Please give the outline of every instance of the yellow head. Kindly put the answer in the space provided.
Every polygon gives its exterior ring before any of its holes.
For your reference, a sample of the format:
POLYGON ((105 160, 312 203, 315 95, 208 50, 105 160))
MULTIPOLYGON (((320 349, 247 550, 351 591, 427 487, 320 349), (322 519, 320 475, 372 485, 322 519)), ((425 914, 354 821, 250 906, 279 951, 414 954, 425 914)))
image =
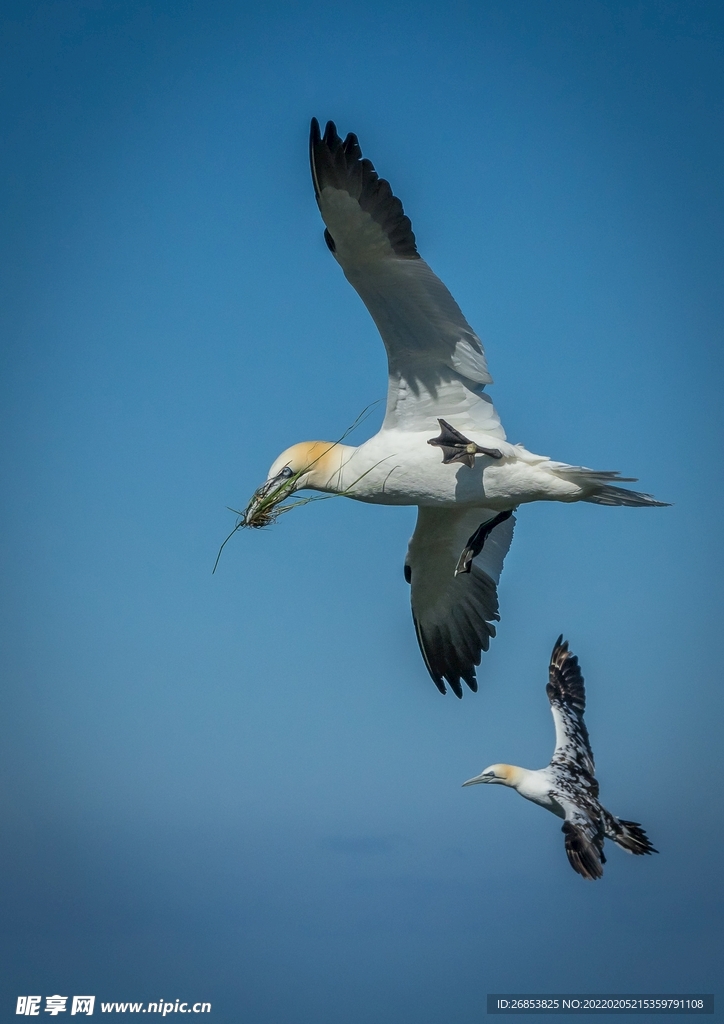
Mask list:
POLYGON ((322 490, 333 490, 334 478, 341 466, 343 454, 349 447, 334 442, 318 441, 296 443, 285 451, 274 461, 269 471, 266 487, 273 480, 282 483, 286 477, 292 483, 286 493, 307 488, 322 490))
POLYGON ((500 784, 514 787, 521 769, 515 766, 504 764, 493 764, 487 768, 479 775, 464 782, 463 786, 486 783, 487 784, 500 784))

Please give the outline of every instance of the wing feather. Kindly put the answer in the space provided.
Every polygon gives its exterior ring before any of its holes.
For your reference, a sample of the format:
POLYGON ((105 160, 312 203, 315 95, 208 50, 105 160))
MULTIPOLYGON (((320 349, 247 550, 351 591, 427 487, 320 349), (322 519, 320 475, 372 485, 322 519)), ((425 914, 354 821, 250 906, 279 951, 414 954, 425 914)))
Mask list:
POLYGON ((604 832, 600 822, 596 823, 581 811, 574 811, 569 819, 568 813, 562 827, 565 838, 565 849, 570 863, 574 870, 585 878, 592 881, 603 876, 603 865, 606 859, 603 852, 604 832))
POLYGON ((514 517, 505 520, 490 533, 481 552, 473 561, 470 573, 455 575, 455 568, 461 552, 472 535, 481 523, 496 516, 495 511, 483 509, 435 509, 421 507, 405 564, 405 576, 411 584, 412 612, 417 636, 424 661, 435 684, 442 693, 446 692, 446 680, 458 697, 462 697, 462 680, 474 691, 478 690, 475 667, 480 664, 481 652, 488 650, 490 638, 495 636, 494 622, 499 620, 497 585, 505 556, 512 540, 514 517))
POLYGON ((350 283, 360 295, 377 326, 387 350, 389 369, 387 413, 383 427, 422 430, 434 427, 436 416, 453 417, 459 429, 476 429, 503 440, 506 436, 490 400, 481 390, 491 381, 482 344, 446 287, 420 257, 409 218, 387 182, 379 177, 369 160, 363 159, 357 138, 350 133, 343 142, 331 121, 322 136, 316 119, 311 122, 310 159, 316 198, 326 227, 325 238, 350 283))
POLYGON ((591 777, 595 776, 595 766, 587 729, 583 717, 585 709, 585 692, 584 681, 578 662, 578 658, 569 651, 567 642, 560 636, 556 642, 551 657, 549 668, 549 679, 546 688, 555 725, 556 744, 551 764, 573 767, 591 777))

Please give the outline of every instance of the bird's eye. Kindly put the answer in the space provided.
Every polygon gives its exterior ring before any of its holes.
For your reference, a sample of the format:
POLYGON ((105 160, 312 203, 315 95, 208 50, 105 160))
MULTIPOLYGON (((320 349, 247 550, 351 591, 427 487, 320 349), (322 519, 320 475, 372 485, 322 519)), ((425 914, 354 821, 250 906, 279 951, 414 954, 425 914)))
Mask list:
POLYGON ((279 475, 284 478, 289 478, 294 475, 294 473, 291 467, 288 466, 283 469, 279 475))

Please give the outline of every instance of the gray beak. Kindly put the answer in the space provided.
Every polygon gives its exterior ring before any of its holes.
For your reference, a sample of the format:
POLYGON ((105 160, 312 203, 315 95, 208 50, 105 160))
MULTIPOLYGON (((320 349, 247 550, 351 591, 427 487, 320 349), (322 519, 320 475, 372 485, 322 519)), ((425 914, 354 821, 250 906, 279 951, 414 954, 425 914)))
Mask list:
POLYGON ((266 525, 265 518, 269 513, 295 490, 296 478, 285 471, 268 480, 255 491, 244 513, 246 525, 266 525))
POLYGON ((279 487, 281 495, 282 490, 281 485, 285 481, 281 476, 277 476, 268 480, 255 491, 249 504, 249 508, 256 507, 269 495, 273 492, 275 488, 279 487))
POLYGON ((482 774, 478 776, 468 780, 462 784, 463 787, 470 786, 475 784, 488 783, 493 776, 489 775, 482 774))

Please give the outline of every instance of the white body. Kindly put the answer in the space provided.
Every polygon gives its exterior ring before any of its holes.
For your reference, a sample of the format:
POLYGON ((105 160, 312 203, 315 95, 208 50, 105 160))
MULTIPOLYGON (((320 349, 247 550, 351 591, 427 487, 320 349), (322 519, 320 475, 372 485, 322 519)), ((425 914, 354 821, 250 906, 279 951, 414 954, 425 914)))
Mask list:
POLYGON ((385 428, 358 447, 339 445, 329 453, 338 466, 330 466, 326 481, 317 471, 314 485, 316 489, 337 493, 369 503, 443 508, 465 506, 498 511, 513 509, 522 504, 540 500, 574 502, 585 498, 601 486, 585 475, 576 481, 576 469, 529 452, 523 447, 477 431, 469 431, 468 436, 480 446, 498 449, 503 455, 502 460, 478 455, 473 470, 462 464, 442 464, 439 448, 428 445, 431 429, 416 432, 385 428))
POLYGON ((611 505, 658 505, 650 496, 620 488, 618 474, 568 466, 507 442, 501 422, 484 388, 492 382, 482 344, 446 287, 419 256, 410 223, 388 185, 363 158, 355 135, 342 141, 330 121, 322 139, 317 121, 313 121, 310 144, 312 177, 328 244, 346 277, 362 299, 380 331, 387 352, 389 373, 386 415, 381 431, 357 448, 334 442, 302 442, 285 451, 272 465, 266 485, 257 494, 284 497, 293 490, 311 488, 377 504, 417 505, 420 511, 405 563, 417 635, 426 665, 441 692, 446 692, 445 679, 461 697, 460 679, 476 690, 475 668, 495 631, 492 622, 499 618, 496 586, 512 536, 514 519, 500 515, 532 501, 587 501, 611 505), (466 457, 472 466, 458 460, 465 452, 447 448, 436 434, 451 430, 473 452, 466 457), (488 523, 491 529, 477 545, 469 545, 488 523), (476 445, 501 456, 475 452, 476 445))
POLYGON ((543 807, 561 818, 565 818, 565 811, 561 805, 555 798, 556 780, 549 768, 534 770, 519 768, 515 783, 510 783, 522 797, 543 807))

